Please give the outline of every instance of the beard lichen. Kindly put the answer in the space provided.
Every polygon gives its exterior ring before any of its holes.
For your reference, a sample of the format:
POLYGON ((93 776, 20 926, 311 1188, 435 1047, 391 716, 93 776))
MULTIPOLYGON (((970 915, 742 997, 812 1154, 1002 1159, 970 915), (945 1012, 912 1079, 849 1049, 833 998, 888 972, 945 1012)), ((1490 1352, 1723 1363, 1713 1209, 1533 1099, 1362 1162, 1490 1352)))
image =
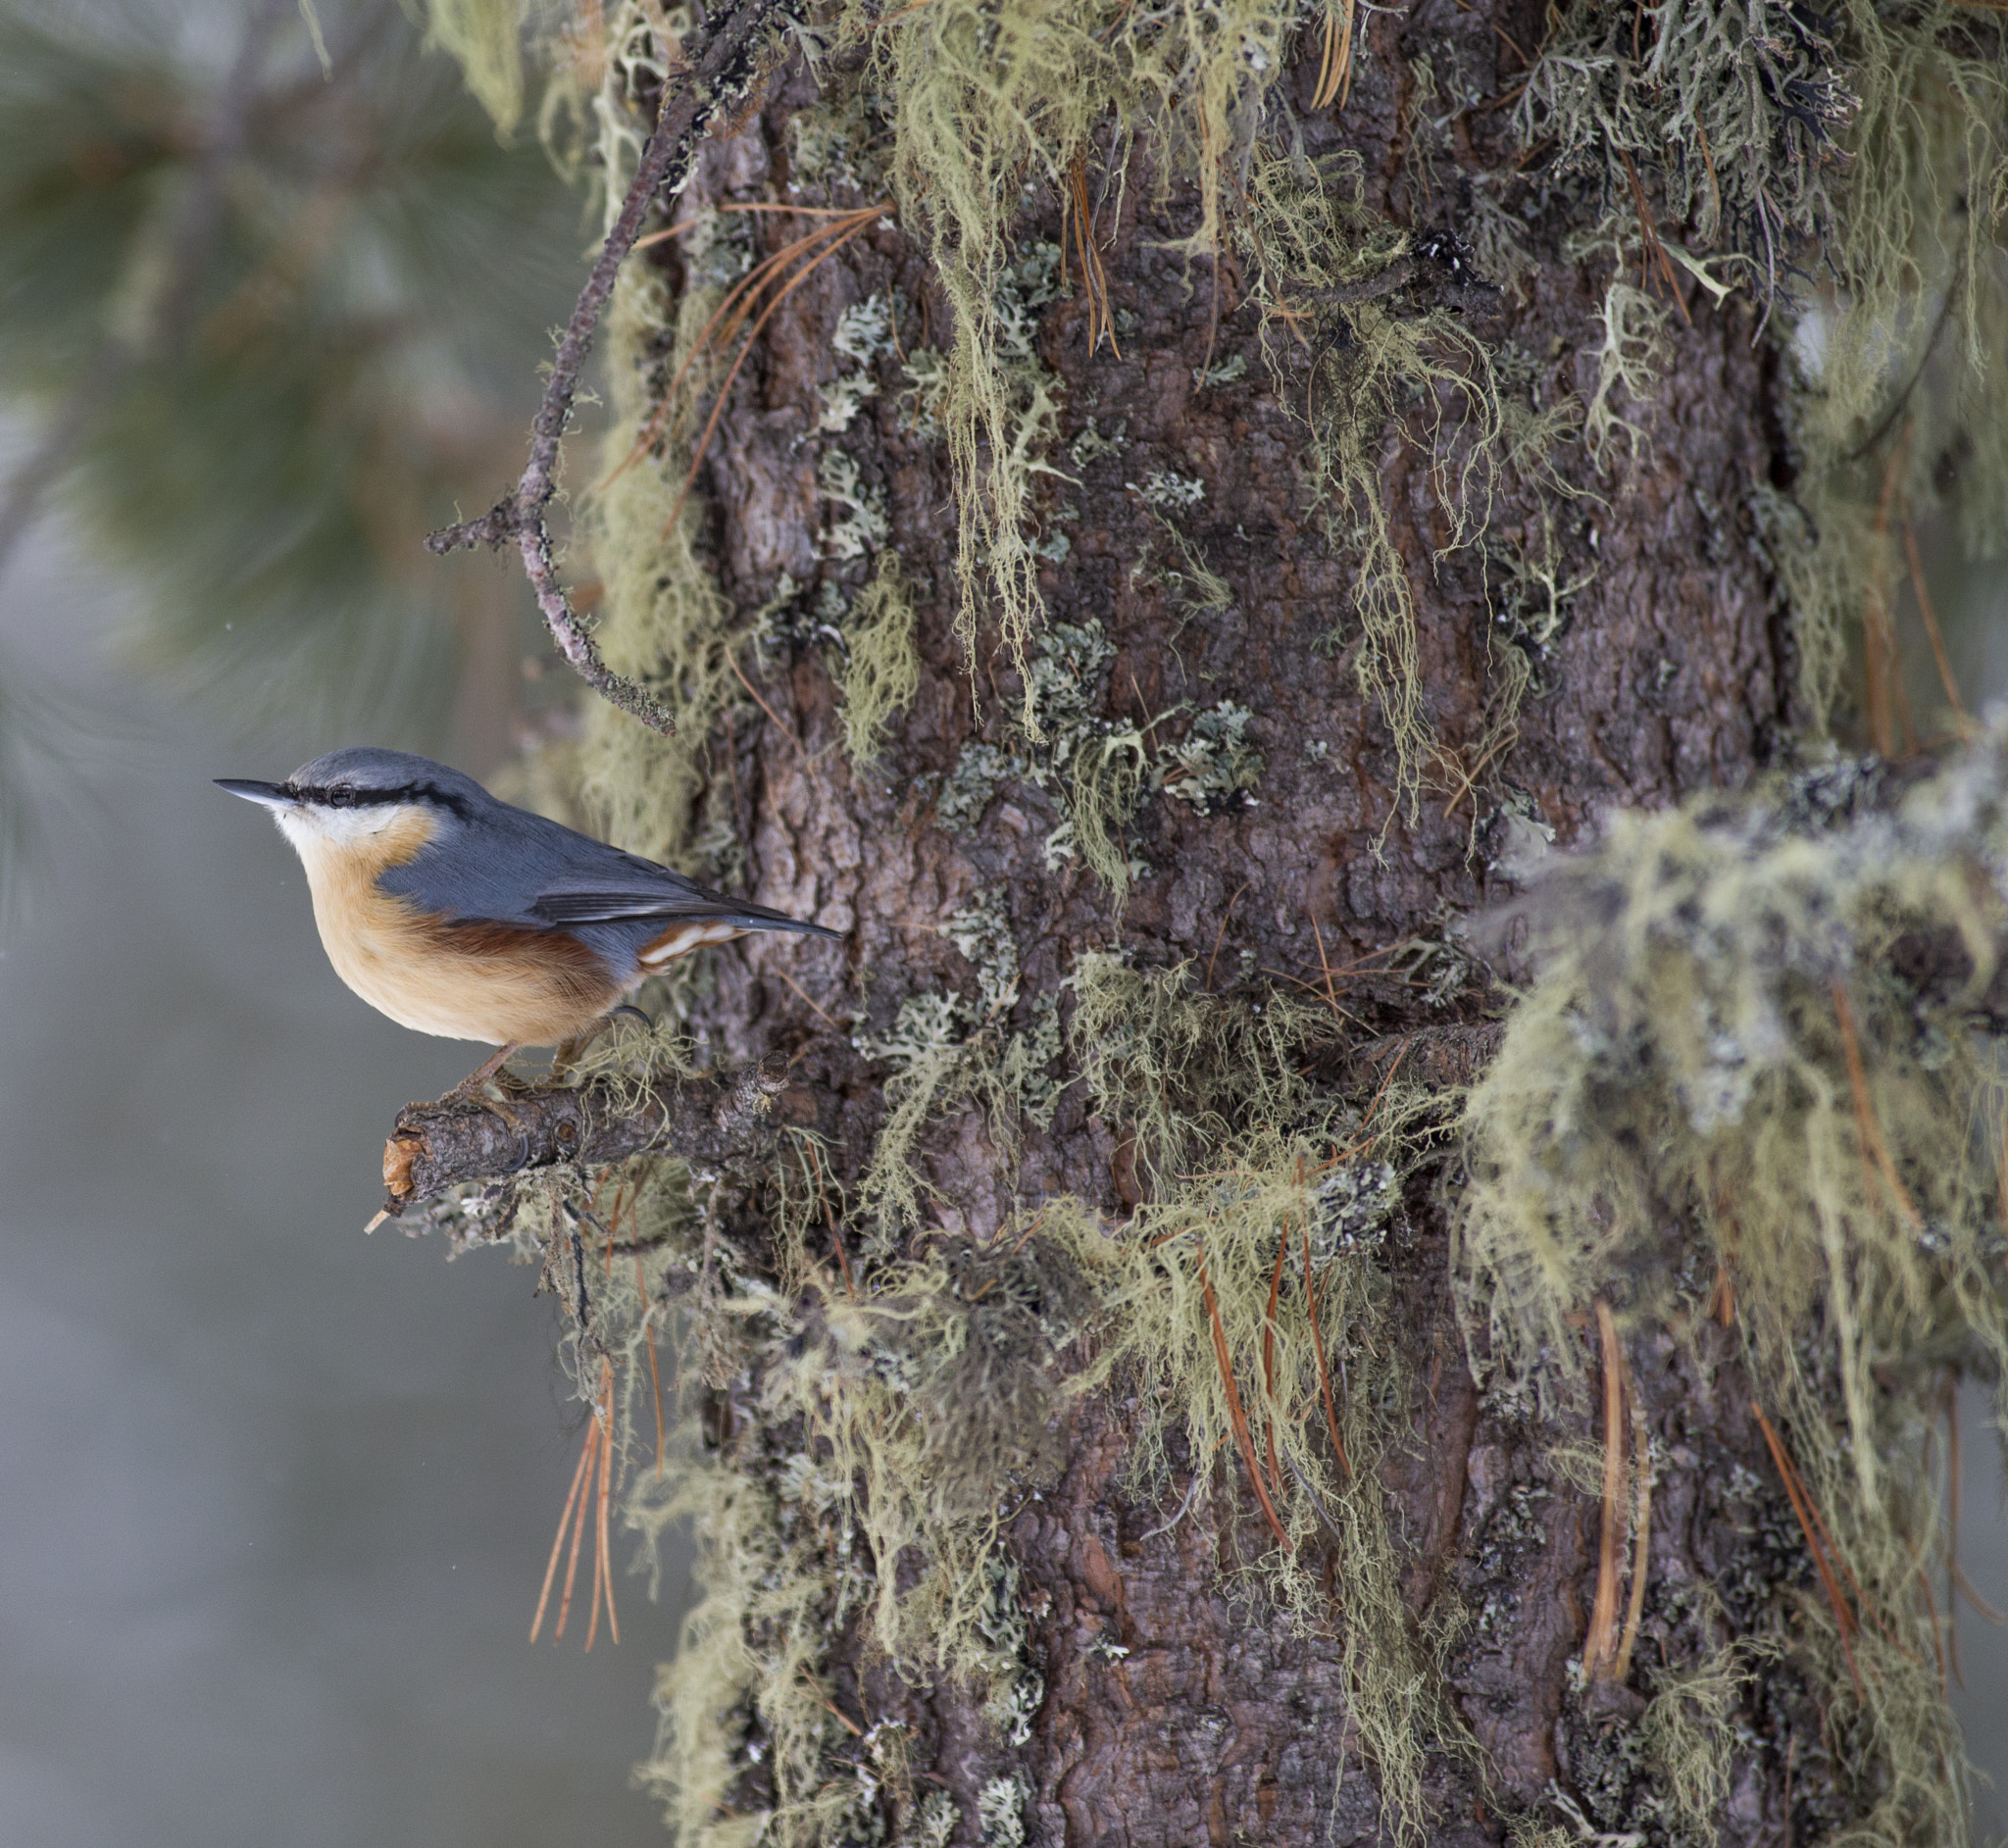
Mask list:
POLYGON ((607 477, 594 489, 587 512, 592 554, 604 589, 597 640, 613 671, 657 688, 678 716, 678 731, 667 737, 598 702, 588 709, 581 752, 582 793, 611 838, 636 853, 687 869, 691 844, 706 832, 703 808, 716 783, 706 769, 713 730, 724 714, 746 701, 732 652, 757 638, 759 624, 741 621, 720 589, 697 546, 698 510, 689 503, 678 508, 683 471, 674 447, 667 456, 635 438, 716 302, 712 290, 690 290, 673 312, 659 279, 630 265, 619 279, 608 330, 610 400, 615 415, 606 445, 607 477))
MULTIPOLYGON (((1298 25, 1295 0, 1151 0, 1135 6, 1082 7, 1070 0, 940 0, 885 13, 855 0, 839 15, 837 42, 867 45, 893 134, 892 175, 905 223, 925 227, 940 284, 954 315, 956 337, 929 409, 947 434, 960 528, 958 634, 971 661, 987 599, 1012 656, 1022 664, 1041 613, 1030 486, 1057 432, 1057 382, 1038 362, 1023 321, 1024 292, 1013 273, 1012 224, 1029 181, 1060 185, 1077 162, 1096 154, 1091 137, 1110 123, 1123 147, 1110 153, 1109 171, 1123 172, 1127 146, 1148 134, 1161 154, 1162 185, 1181 167, 1197 180, 1200 207, 1189 247, 1211 253, 1220 241, 1226 164, 1252 136, 1261 99, 1285 67, 1285 41, 1298 25)), ((1028 685, 1023 723, 1038 730, 1028 685)))
MULTIPOLYGON (((1263 151, 1249 168, 1247 210, 1233 225, 1254 274, 1250 291, 1266 317, 1311 333, 1264 345, 1279 401, 1305 405, 1313 500, 1333 550, 1358 554, 1351 609, 1360 633, 1354 672, 1362 693, 1379 701, 1395 747, 1395 789, 1415 816, 1431 742, 1418 651, 1417 601, 1391 524, 1383 474, 1395 458, 1387 444, 1414 444, 1431 457, 1431 486, 1449 524, 1445 550, 1465 546, 1484 531, 1496 471, 1518 447, 1503 444, 1504 416, 1487 347, 1442 306, 1397 316, 1380 290, 1412 267, 1410 235, 1366 209, 1361 162, 1349 153, 1315 164, 1296 151, 1263 151)), ((1334 647, 1350 638, 1335 621, 1330 636, 1334 647)))
POLYGON ((1596 850, 1553 873, 1529 901, 1542 967, 1466 1112, 1467 1172, 1457 1202, 1464 1302, 1498 1374, 1558 1404, 1582 1382, 1586 1352, 1571 1323, 1601 1302, 1625 1328, 1690 1325, 1714 1312, 1733 1314, 1758 1400, 1794 1462, 1847 1591, 1805 1605, 1792 1640, 1847 1732, 1865 1840, 1960 1839, 1964 1828, 1957 1731, 1933 1668, 1938 1626, 1916 1563, 1939 1517, 1923 1435, 1944 1364, 1976 1357, 1999 1378, 2008 1353, 2008 1306, 2001 1291, 2004 1084, 1992 989, 2008 928, 2008 734, 1996 729, 1983 746, 1895 801, 1875 766, 1835 763, 1735 803, 1713 797, 1669 815, 1613 817, 1596 850))
POLYGON ((880 551, 874 576, 852 602, 841 635, 842 659, 832 675, 842 695, 845 747, 855 765, 863 770, 882 749, 888 722, 911 703, 920 684, 920 663, 915 641, 916 615, 908 586, 902 578, 896 550, 880 551))
MULTIPOLYGON (((1420 1625, 1408 1611, 1380 1467, 1407 1427, 1411 1389, 1388 1320, 1389 1280, 1379 1254, 1399 1210, 1393 1170, 1373 1124, 1303 1071, 1328 1032, 1309 1010, 1265 1024, 1251 1006, 1188 992, 1179 972, 1143 976, 1108 964, 1081 972, 1083 1019, 1142 1014, 1122 1045, 1098 1058, 1089 1080, 1111 1120, 1166 1155, 1203 1133, 1214 1164, 1199 1179, 1153 1167, 1152 1196, 1124 1223, 1062 1195, 980 1238, 932 1232, 906 1258, 882 1249, 842 1281, 796 1237, 787 1274, 765 1285, 737 1271, 722 1229, 684 1216, 663 1229, 686 1274, 701 1251, 730 1286, 684 1293, 689 1315, 733 1324, 697 1346, 714 1360, 707 1381, 735 1407, 729 1443, 689 1431, 662 1474, 639 1469, 628 1515, 652 1544, 673 1520, 695 1517, 703 1598, 659 1687, 664 1736, 643 1776, 667 1801, 684 1842, 934 1840, 941 1805, 888 1772, 884 1714, 839 1710, 826 1678, 827 1655, 846 1636, 912 1690, 950 1683, 976 1700, 988 1725, 977 1835, 1012 1840, 1032 1793, 1016 1762, 1044 1693, 1004 1530, 1063 1459, 1070 1407, 1111 1387, 1138 1412, 1128 1492, 1176 1523, 1222 1520, 1205 1482, 1253 1471, 1277 1543, 1249 1546, 1230 1591, 1335 1642, 1351 1723, 1378 1778, 1389 1830, 1418 1841, 1428 1822, 1422 1773, 1431 1750, 1470 1751, 1441 1688, 1448 1604, 1420 1625), (1172 1113, 1153 1124, 1136 1119, 1136 1101, 1156 1097, 1172 1113)), ((775 1212, 805 1235, 819 1223, 818 1189, 794 1182, 775 1212)), ((1230 1517, 1234 1550, 1269 1528, 1230 1517)))
POLYGON ((1992 556, 2008 524, 2008 398, 1999 360, 2008 314, 2008 272, 1998 243, 2008 192, 2008 47, 1998 15, 1939 0, 1884 8, 1854 0, 1828 13, 1769 0, 1748 7, 1667 4, 1635 10, 1579 6, 1560 16, 1519 102, 1515 123, 1530 147, 1554 147, 1545 183, 1581 187, 1590 224, 1578 242, 1611 251, 1599 365, 1584 435, 1607 473, 1621 438, 1634 460, 1647 431, 1636 413, 1664 365, 1665 284, 1698 280, 1718 306, 1735 290, 1756 300, 1763 327, 1790 351, 1791 513, 1771 482, 1752 486, 1752 513, 1794 618, 1800 722, 1818 732, 1837 707, 1851 637, 1864 635, 1868 733, 1886 754, 1895 742, 1890 693, 1877 684, 1906 522, 1949 515, 1972 556, 1992 556))

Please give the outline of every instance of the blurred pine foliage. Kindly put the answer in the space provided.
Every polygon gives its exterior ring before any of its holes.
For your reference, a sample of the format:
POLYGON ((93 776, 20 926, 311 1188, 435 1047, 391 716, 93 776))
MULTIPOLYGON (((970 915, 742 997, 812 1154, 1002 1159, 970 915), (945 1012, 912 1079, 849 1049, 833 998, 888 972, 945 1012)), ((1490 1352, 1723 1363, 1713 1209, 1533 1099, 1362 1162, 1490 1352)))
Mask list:
MULTIPOLYGON (((88 546, 131 574, 142 612, 133 658, 182 686, 224 696, 225 711, 278 717, 299 730, 302 757, 336 736, 438 743, 466 655, 505 653, 512 681, 527 604, 516 574, 482 559, 445 566, 420 550, 424 532, 490 500, 518 472, 550 330, 568 312, 587 235, 579 198, 561 183, 532 138, 501 139, 461 74, 393 0, 317 0, 325 65, 294 0, 198 5, 166 0, 0 0, 0 393, 26 432, 31 461, 0 493, 0 551, 35 505, 62 499, 88 546)), ((0 669, 0 779, 18 800, 28 737, 0 669)))

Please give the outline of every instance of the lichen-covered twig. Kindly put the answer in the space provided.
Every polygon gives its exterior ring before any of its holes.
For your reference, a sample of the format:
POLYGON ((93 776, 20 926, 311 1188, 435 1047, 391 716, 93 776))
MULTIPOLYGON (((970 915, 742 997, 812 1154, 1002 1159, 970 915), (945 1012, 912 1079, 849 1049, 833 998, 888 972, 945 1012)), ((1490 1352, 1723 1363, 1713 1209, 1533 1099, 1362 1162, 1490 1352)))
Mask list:
POLYGON ((665 734, 675 729, 672 716, 642 688, 608 668, 589 632, 581 626, 558 576, 544 513, 556 489, 558 460, 583 365, 625 261, 657 195, 683 185, 705 134, 728 109, 745 96, 759 75, 766 27, 777 0, 738 0, 710 32, 673 96, 667 98, 617 219, 556 349, 546 389, 533 425, 529 458, 516 489, 485 514, 428 535, 427 549, 440 555, 465 546, 518 544, 544 624, 564 658, 607 701, 665 734))
POLYGON ((730 1074, 659 1080, 639 1089, 631 1078, 610 1074, 577 1086, 543 1089, 513 1098, 501 1109, 473 1099, 452 1098, 405 1107, 384 1149, 385 1215, 394 1215, 462 1183, 500 1179, 529 1170, 566 1164, 600 1165, 658 1149, 715 1168, 743 1162, 760 1146, 772 1102, 787 1085, 787 1061, 777 1053, 730 1074))

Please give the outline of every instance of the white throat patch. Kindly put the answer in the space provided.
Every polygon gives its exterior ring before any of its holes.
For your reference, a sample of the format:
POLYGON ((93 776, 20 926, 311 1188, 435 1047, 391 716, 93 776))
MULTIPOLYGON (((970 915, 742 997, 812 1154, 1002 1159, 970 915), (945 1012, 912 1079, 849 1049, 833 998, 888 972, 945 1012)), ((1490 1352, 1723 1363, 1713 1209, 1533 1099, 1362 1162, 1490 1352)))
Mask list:
POLYGON ((414 803, 379 803, 341 808, 296 805, 275 810, 276 824, 295 849, 304 853, 310 845, 347 846, 373 837, 402 824, 408 827, 415 817, 422 817, 429 824, 430 814, 414 803))

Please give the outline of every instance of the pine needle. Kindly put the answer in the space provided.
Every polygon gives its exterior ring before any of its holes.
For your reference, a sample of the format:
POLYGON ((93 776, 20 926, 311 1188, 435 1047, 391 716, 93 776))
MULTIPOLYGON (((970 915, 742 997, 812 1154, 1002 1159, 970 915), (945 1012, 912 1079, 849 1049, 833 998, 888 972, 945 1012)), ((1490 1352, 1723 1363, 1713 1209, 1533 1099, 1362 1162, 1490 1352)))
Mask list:
POLYGON ((529 1636, 531 1644, 537 1640, 567 1531, 571 1524, 575 1504, 578 1501, 592 1457, 593 1449, 591 1432, 581 1453, 554 1540, 529 1636))
POLYGON ((1923 1219, 1896 1172, 1868 1092, 1865 1067, 1843 980, 1835 975, 1832 988, 1840 1028, 1858 1128, 1862 1140, 1865 1163, 1871 1158, 1913 1229, 1922 1231, 1923 1219))
POLYGON ((1902 521, 1904 543, 1914 591, 1933 651, 1943 688, 1961 739, 1972 738, 1975 727, 1960 696, 1929 589, 1912 520, 1907 512, 1902 521))
POLYGON ((1340 0, 1337 7, 1327 7, 1320 76, 1311 106, 1314 112, 1329 109, 1335 101, 1342 111, 1349 95, 1356 4, 1356 0, 1340 0))
POLYGON ((1626 1472, 1626 1441, 1624 1361, 1612 1312, 1601 1297, 1594 1303, 1602 1353, 1604 1463, 1598 1570, 1595 1596, 1581 1664, 1586 1678, 1604 1678, 1614 1662, 1616 1641, 1619 1544, 1626 1472))
POLYGON ((1218 1303, 1202 1257, 1197 1271, 1211 1324, 1213 1341, 1227 1395, 1231 1426, 1249 1477, 1270 1527, 1280 1547, 1289 1551, 1288 1538, 1265 1485, 1236 1384, 1218 1303))
POLYGON ((1753 1398, 1751 1404, 1805 1538, 1835 1620, 1842 1650, 1857 1696, 1862 1694, 1862 1684, 1850 1643, 1859 1624, 1839 1586, 1815 1528, 1817 1514, 1813 1511, 1795 1468, 1761 1405, 1753 1398))
POLYGON ((1652 1476, 1648 1423, 1627 1364, 1625 1381, 1631 1408, 1633 1452, 1637 1473, 1632 1576, 1625 1624, 1612 1676, 1620 1684, 1627 1682, 1640 1622, 1649 1570, 1652 1476))
POLYGON ((1351 1474, 1351 1466, 1340 1432, 1331 1386, 1328 1360, 1319 1319, 1319 1302, 1313 1286, 1309 1232, 1307 1224, 1303 1232, 1304 1274, 1307 1301, 1322 1400, 1331 1440, 1338 1460, 1347 1476, 1351 1474))

